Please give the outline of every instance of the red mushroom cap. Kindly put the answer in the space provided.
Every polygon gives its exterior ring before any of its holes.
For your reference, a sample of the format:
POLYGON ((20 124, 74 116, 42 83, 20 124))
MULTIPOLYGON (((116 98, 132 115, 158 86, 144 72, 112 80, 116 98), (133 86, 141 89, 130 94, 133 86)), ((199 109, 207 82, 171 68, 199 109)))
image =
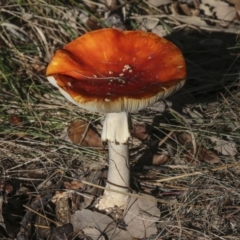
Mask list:
POLYGON ((71 101, 83 108, 91 111, 106 112, 136 111, 144 108, 152 104, 158 100, 166 97, 180 88, 184 85, 186 76, 186 68, 185 61, 181 52, 176 46, 167 40, 152 33, 140 31, 121 31, 111 28, 93 31, 88 33, 67 44, 64 48, 57 51, 49 65, 46 73, 50 82, 54 85, 58 87, 62 94, 71 101))

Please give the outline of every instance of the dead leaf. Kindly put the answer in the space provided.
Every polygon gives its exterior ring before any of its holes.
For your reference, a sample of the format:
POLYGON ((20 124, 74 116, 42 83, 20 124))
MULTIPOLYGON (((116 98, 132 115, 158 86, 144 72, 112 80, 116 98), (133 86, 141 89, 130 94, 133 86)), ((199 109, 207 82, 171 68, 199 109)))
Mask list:
MULTIPOLYGON (((85 228, 96 228, 99 232, 100 234, 94 238, 92 239, 98 239, 100 238, 102 234, 107 235, 108 240, 109 239, 120 240, 130 240, 132 239, 128 232, 121 229, 116 226, 116 224, 113 219, 106 215, 98 212, 94 212, 87 209, 84 209, 80 211, 77 211, 72 215, 71 220, 72 225, 73 223, 74 232, 78 232, 85 228)), ((96 231, 93 232, 96 233, 96 231)))
POLYGON ((215 150, 223 155, 228 156, 234 156, 236 155, 238 151, 237 150, 236 144, 233 142, 229 140, 223 140, 216 137, 210 137, 209 139, 215 144, 217 145, 214 148, 215 150))
MULTIPOLYGON (((216 5, 213 11, 217 19, 227 21, 225 22, 229 22, 233 20, 234 20, 234 19, 236 15, 236 9, 234 7, 230 6, 229 5, 225 3, 226 4, 221 4, 217 6, 216 5)), ((227 26, 228 23, 220 23, 224 25, 222 26, 227 26)))
POLYGON ((73 228, 71 224, 70 223, 66 223, 66 224, 61 225, 63 226, 59 226, 57 227, 52 229, 52 234, 51 232, 52 239, 50 236, 50 239, 57 240, 61 239, 64 240, 72 240, 73 238, 73 228))
POLYGON ((199 147, 197 153, 197 154, 194 158, 193 154, 193 150, 191 149, 186 155, 186 160, 194 165, 198 165, 198 161, 205 161, 209 163, 209 164, 213 164, 218 163, 221 161, 218 155, 216 154, 211 150, 209 150, 203 147, 199 147))
POLYGON ((101 27, 96 19, 96 17, 90 16, 89 17, 86 23, 86 25, 92 30, 96 30, 101 28, 101 27))
POLYGON ((184 3, 180 3, 180 5, 178 6, 180 6, 182 11, 188 16, 192 16, 192 13, 188 5, 189 4, 184 3))
POLYGON ((82 230, 86 236, 90 237, 93 240, 105 240, 105 238, 101 233, 100 231, 95 228, 91 227, 86 227, 83 229, 82 230))
POLYGON ((109 9, 115 9, 117 6, 117 1, 115 0, 105 0, 105 3, 109 9))
POLYGON ((240 19, 240 1, 238 0, 232 0, 232 3, 234 3, 236 11, 236 16, 239 21, 240 19))
POLYGON ((73 225, 74 231, 77 232, 82 230, 83 228, 88 227, 95 227, 95 225, 98 225, 97 228, 100 232, 104 232, 107 231, 107 227, 114 221, 109 217, 101 213, 96 212, 96 213, 92 211, 87 209, 84 209, 80 211, 76 211, 71 217, 71 222, 73 225))
POLYGON ((192 138, 190 134, 186 133, 182 133, 177 136, 180 143, 186 147, 188 149, 186 154, 185 156, 185 160, 193 165, 198 165, 199 163, 199 161, 205 161, 211 164, 217 163, 221 161, 218 155, 212 151, 200 146, 196 143, 196 156, 194 156, 194 151, 192 147, 192 144, 191 145, 188 143, 192 143, 192 142, 192 138))
POLYGON ((167 155, 163 154, 161 155, 155 155, 153 156, 152 165, 161 165, 165 164, 170 161, 170 157, 167 155))
POLYGON ((131 236, 137 238, 147 238, 151 236, 149 235, 155 234, 157 233, 157 229, 156 224, 160 217, 160 211, 158 207, 157 209, 157 203, 148 199, 137 198, 132 196, 129 200, 129 201, 125 210, 124 219, 124 220, 127 225, 127 229, 131 236))
POLYGON ((56 212, 56 216, 57 220, 58 220, 63 223, 69 223, 70 219, 71 209, 70 211, 69 199, 71 196, 72 195, 68 192, 64 192, 56 191, 56 192, 52 199, 52 202, 54 202, 56 206, 55 210, 56 212))
POLYGON ((23 124, 23 119, 19 116, 15 114, 11 115, 9 119, 9 123, 14 126, 22 126, 23 124))
POLYGON ((93 126, 84 121, 80 120, 74 120, 69 126, 67 130, 68 136, 72 143, 77 144, 88 147, 92 147, 104 149, 104 146, 101 139, 99 135, 96 131, 93 126))
POLYGON ((132 237, 128 231, 118 228, 117 228, 112 231, 112 235, 109 234, 109 236, 113 237, 110 239, 119 240, 132 240, 132 237))
POLYGON ((146 140, 148 138, 149 134, 147 129, 147 125, 145 124, 136 124, 130 132, 131 136, 137 138, 141 140, 146 140))
POLYGON ((184 145, 188 143, 191 143, 192 142, 192 138, 190 134, 186 133, 182 133, 177 136, 179 141, 180 141, 180 143, 184 145))
POLYGON ((78 190, 83 188, 84 186, 85 185, 81 182, 77 180, 73 180, 71 183, 67 182, 64 182, 64 185, 66 189, 74 190, 78 190))
POLYGON ((201 161, 206 161, 211 164, 217 163, 221 161, 218 155, 217 155, 211 150, 209 150, 203 147, 201 147, 198 152, 198 159, 201 161))
MULTIPOLYGON (((85 227, 87 228, 82 229, 85 235, 89 236, 93 240, 104 240, 106 239, 103 235, 105 234, 101 234, 101 233, 98 229, 90 227, 85 227)), ((109 239, 120 240, 128 240, 132 239, 128 232, 122 229, 117 228, 117 231, 120 232, 116 235, 110 235, 109 233, 109 239)))

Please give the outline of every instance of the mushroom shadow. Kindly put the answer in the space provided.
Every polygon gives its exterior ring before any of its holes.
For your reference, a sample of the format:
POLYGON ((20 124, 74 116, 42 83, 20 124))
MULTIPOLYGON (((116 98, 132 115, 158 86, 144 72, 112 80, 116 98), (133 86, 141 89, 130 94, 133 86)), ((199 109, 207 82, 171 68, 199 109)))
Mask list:
POLYGON ((224 94, 233 89, 235 84, 238 79, 239 73, 240 59, 238 58, 239 50, 237 47, 238 43, 237 36, 236 34, 232 34, 217 32, 208 33, 204 31, 200 32, 196 30, 186 29, 170 35, 166 38, 180 48, 186 60, 187 66, 187 80, 183 88, 169 98, 169 99, 173 104, 172 108, 176 110, 181 110, 182 106, 188 104, 209 103, 217 100, 220 93, 224 94))
MULTIPOLYGON (((240 60, 238 57, 239 51, 237 35, 229 33, 200 31, 187 28, 164 37, 174 43, 182 52, 185 58, 187 65, 187 80, 183 88, 166 99, 172 104, 171 108, 181 114, 186 105, 194 106, 198 104, 208 104, 216 102, 221 96, 221 94, 227 95, 237 89, 237 85, 239 82, 239 72, 240 60)), ((158 139, 163 139, 170 131, 159 131, 157 128, 163 123, 167 123, 173 125, 179 125, 168 110, 162 113, 155 116, 151 127, 152 131, 151 132, 152 136, 157 136, 158 139)), ((156 142, 156 137, 151 137, 154 144, 148 144, 146 151, 143 153, 134 166, 134 168, 144 167, 142 165, 150 165, 154 154, 159 150, 156 142)))

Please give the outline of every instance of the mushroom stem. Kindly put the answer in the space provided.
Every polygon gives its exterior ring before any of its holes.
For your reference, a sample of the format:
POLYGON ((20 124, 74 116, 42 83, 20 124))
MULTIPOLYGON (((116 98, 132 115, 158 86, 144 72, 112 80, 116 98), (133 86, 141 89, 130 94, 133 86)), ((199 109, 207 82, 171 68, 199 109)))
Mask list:
MULTIPOLYGON (((125 193, 130 191, 129 190, 130 175, 129 160, 128 139, 130 135, 128 124, 128 114, 125 112, 118 113, 108 113, 106 117, 105 121, 103 125, 102 138, 103 141, 108 141, 109 145, 109 164, 108 177, 106 187, 107 188, 125 193)), ((120 208, 124 208, 127 202, 128 196, 123 194, 105 190, 103 196, 100 200, 96 207, 98 207, 100 210, 110 208, 117 206, 120 208)))
POLYGON ((100 210, 110 208, 117 206, 120 208, 124 208, 127 202, 128 196, 123 194, 129 192, 130 171, 129 166, 129 159, 128 144, 118 144, 109 142, 109 167, 106 188, 122 192, 124 193, 122 194, 111 191, 105 190, 103 196, 99 202, 98 207, 100 210))
POLYGON ((120 143, 125 143, 127 142, 130 135, 128 121, 128 116, 127 112, 121 112, 117 113, 110 113, 106 114, 106 117, 103 126, 102 134, 101 137, 103 141, 115 142, 120 143))

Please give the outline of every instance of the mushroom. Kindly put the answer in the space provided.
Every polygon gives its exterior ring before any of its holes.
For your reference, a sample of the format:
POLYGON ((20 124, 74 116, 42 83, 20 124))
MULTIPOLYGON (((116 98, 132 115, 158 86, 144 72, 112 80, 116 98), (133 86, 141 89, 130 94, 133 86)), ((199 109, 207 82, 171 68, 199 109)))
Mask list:
POLYGON ((167 40, 149 32, 139 31, 122 31, 110 28, 90 32, 83 35, 56 52, 47 68, 46 74, 49 81, 60 90, 60 91, 68 100, 82 108, 94 112, 106 113, 106 115, 101 136, 103 141, 108 141, 109 147, 109 166, 108 177, 105 191, 98 204, 98 209, 105 209, 117 206, 123 209, 126 204, 128 195, 126 193, 130 191, 130 170, 129 163, 128 138, 130 137, 128 119, 128 113, 143 109, 161 99, 165 98, 182 87, 184 85, 186 77, 186 68, 185 61, 181 52, 176 46, 167 40))

